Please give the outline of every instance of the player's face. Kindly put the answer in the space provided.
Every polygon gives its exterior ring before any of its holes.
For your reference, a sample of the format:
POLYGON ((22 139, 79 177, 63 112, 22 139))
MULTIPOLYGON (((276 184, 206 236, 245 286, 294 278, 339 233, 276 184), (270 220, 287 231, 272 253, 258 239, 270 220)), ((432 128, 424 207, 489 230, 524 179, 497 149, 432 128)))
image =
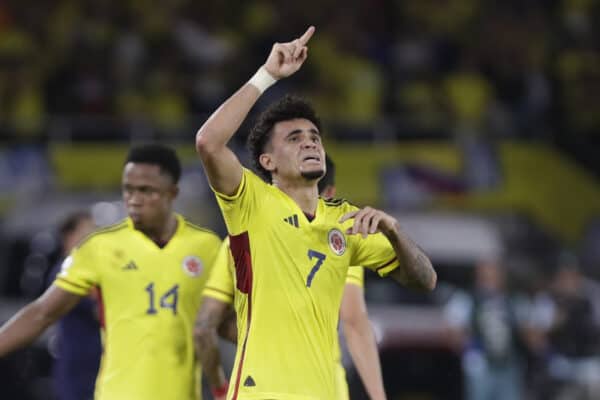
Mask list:
POLYGON ((165 223, 168 215, 170 215, 172 208, 172 203, 177 193, 177 187, 168 174, 162 172, 158 165, 142 163, 134 163, 130 162, 125 165, 122 182, 122 188, 123 200, 129 216, 132 220, 136 228, 141 230, 159 228, 157 225, 165 223))
POLYGON ((267 146, 266 152, 267 170, 271 171, 273 175, 279 179, 286 179, 300 177, 316 183, 325 173, 325 153, 319 131, 311 121, 304 119, 294 119, 275 123, 270 142, 267 146))

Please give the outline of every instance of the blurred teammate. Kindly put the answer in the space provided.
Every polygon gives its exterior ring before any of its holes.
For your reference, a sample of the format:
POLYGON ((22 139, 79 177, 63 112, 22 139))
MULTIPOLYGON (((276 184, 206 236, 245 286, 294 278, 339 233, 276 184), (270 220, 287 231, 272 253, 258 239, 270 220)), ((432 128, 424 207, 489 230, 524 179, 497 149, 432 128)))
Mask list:
MULTIPOLYGON (((351 266, 348 270, 340 311, 340 320, 346 343, 354 364, 361 378, 370 399, 374 400, 386 398, 381 373, 380 361, 376 343, 372 328, 368 318, 367 309, 364 297, 364 269, 359 266, 351 266)), ((326 156, 326 172, 317 184, 321 197, 328 199, 334 198, 336 194, 335 179, 335 165, 330 157, 326 156)), ((349 399, 345 370, 341 361, 341 350, 339 345, 336 341, 334 348, 334 360, 336 364, 336 382, 338 394, 337 399, 349 399)))
MULTIPOLYGON (((99 367, 102 350, 100 335, 100 327, 98 309, 97 292, 94 288, 89 296, 84 298, 68 313, 59 320, 56 332, 56 357, 52 368, 55 392, 59 400, 88 400, 93 398, 95 382, 99 367)), ((93 231, 95 227, 90 213, 86 211, 80 211, 67 216, 60 226, 59 231, 62 247, 61 260, 54 266, 49 274, 50 284, 53 282, 60 270, 63 261, 81 240, 93 231)))
POLYGON ((196 139, 196 147, 225 219, 235 266, 237 291, 234 302, 237 314, 238 348, 228 397, 232 399, 331 399, 336 397, 334 370, 332 360, 340 302, 349 265, 362 265, 412 287, 430 290, 436 286, 436 275, 427 256, 400 230, 398 221, 384 212, 367 207, 361 210, 344 201, 332 201, 319 198, 317 184, 325 172, 325 155, 319 130, 320 123, 311 107, 303 101, 288 97, 270 107, 261 115, 249 138, 251 153, 257 168, 270 185, 242 166, 227 144, 263 91, 277 80, 295 73, 307 57, 307 43, 315 29, 311 27, 302 37, 291 42, 275 44, 265 64, 254 77, 216 110, 200 129, 196 139))
POLYGON ((145 145, 131 150, 126 160, 122 181, 123 198, 129 217, 123 221, 95 232, 80 244, 65 261, 55 282, 42 296, 23 309, 0 329, 0 356, 30 342, 55 321, 74 307, 95 285, 100 288, 104 314, 104 352, 99 375, 97 379, 95 398, 102 400, 132 400, 197 399, 200 395, 196 359, 193 346, 193 323, 200 306, 202 288, 221 242, 215 234, 193 225, 172 210, 173 201, 177 195, 181 168, 178 158, 171 149, 156 145, 145 145))
MULTIPOLYGON (((216 400, 225 399, 224 393, 228 385, 220 363, 220 357, 217 341, 218 330, 227 339, 237 342, 237 334, 234 320, 228 319, 235 294, 233 277, 234 268, 229 249, 229 241, 225 239, 203 293, 203 303, 198 318, 195 334, 198 354, 216 400), (228 327, 228 320, 233 323, 228 327)), ((347 344, 356 367, 371 399, 385 399, 378 353, 374 336, 368 317, 363 293, 364 281, 364 269, 360 267, 349 267, 340 312, 340 318, 347 344)), ((334 360, 336 364, 337 399, 348 399, 349 395, 344 368, 341 362, 341 351, 335 335, 334 360)), ((318 185, 320 196, 329 199, 335 197, 334 164, 327 155, 326 160, 327 171, 318 185)))

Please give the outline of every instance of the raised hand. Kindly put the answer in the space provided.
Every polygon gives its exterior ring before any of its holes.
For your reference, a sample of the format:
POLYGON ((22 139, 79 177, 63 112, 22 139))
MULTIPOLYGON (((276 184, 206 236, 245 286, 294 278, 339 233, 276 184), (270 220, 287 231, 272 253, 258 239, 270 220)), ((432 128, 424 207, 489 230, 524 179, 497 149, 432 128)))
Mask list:
POLYGON ((416 243, 413 242, 400 228, 399 222, 393 217, 380 210, 369 207, 347 213, 343 215, 339 222, 342 223, 350 219, 354 220, 353 226, 346 230, 346 234, 361 234, 364 239, 370 234, 381 232, 385 235, 394 249, 400 265, 400 267, 391 272, 390 275, 393 279, 409 287, 417 289, 430 291, 435 288, 437 280, 437 275, 429 259, 416 243))
POLYGON ((315 31, 314 26, 310 26, 301 37, 289 42, 283 43, 275 43, 264 65, 264 67, 271 76, 278 80, 289 76, 299 70, 307 57, 308 49, 307 44, 315 31))
POLYGON ((341 218, 339 222, 342 223, 347 220, 354 219, 354 223, 352 227, 347 229, 346 234, 360 234, 364 237, 366 237, 370 234, 381 232, 387 235, 389 233, 398 229, 398 221, 393 217, 380 210, 369 207, 365 207, 365 208, 347 213, 341 218))

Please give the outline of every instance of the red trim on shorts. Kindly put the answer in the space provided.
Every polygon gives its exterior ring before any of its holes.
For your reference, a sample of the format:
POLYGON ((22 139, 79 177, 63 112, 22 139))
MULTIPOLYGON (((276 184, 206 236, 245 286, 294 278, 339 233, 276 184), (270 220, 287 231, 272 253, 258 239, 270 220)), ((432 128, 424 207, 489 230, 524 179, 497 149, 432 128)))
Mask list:
POLYGON ((252 312, 252 277, 253 279, 251 256, 248 232, 244 232, 238 235, 230 235, 230 248, 234 261, 236 273, 236 286, 239 291, 247 295, 247 302, 248 306, 246 332, 242 348, 242 352, 240 357, 234 386, 234 390, 232 400, 237 400, 238 396, 242 370, 246 354, 246 348, 250 327, 252 312))

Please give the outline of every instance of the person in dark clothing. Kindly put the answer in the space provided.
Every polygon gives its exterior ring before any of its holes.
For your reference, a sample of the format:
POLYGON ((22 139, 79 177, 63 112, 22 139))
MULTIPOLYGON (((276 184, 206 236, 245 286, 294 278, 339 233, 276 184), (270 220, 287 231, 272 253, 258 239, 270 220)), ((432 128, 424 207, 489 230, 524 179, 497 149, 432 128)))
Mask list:
POLYGON ((548 372, 552 382, 559 385, 556 389, 556 399, 594 399, 600 397, 600 357, 598 357, 600 328, 594 318, 594 305, 585 286, 585 278, 579 270, 578 263, 574 258, 567 258, 567 262, 563 259, 554 275, 550 293, 551 317, 547 332, 548 372))
MULTIPOLYGON (((55 394, 59 400, 93 400, 95 382, 99 367, 102 350, 100 335, 99 306, 97 291, 93 294, 85 298, 58 322, 55 339, 55 361, 53 365, 53 377, 55 394)), ((94 229, 94 224, 90 213, 86 211, 79 211, 67 216, 60 226, 59 231, 62 247, 62 254, 59 261, 52 268, 48 276, 50 285, 54 280, 56 276, 60 271, 62 263, 73 247, 94 229)))
POLYGON ((524 347, 516 300, 505 288, 505 268, 496 261, 482 261, 475 266, 475 281, 472 293, 457 291, 450 299, 445 307, 444 312, 450 334, 463 352, 462 358, 465 392, 465 400, 518 400, 523 398, 524 388, 523 376, 524 370, 524 347))

